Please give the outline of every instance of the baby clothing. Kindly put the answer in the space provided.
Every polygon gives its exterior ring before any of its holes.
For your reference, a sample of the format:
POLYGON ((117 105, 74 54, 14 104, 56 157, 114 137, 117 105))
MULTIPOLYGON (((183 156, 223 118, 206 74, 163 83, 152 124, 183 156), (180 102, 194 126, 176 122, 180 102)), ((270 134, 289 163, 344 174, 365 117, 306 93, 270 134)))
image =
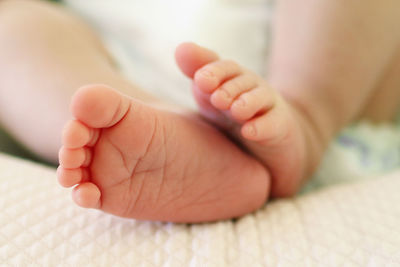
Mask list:
POLYGON ((113 1, 101 0, 65 0, 66 5, 78 12, 92 24, 96 27, 126 76, 143 88, 161 97, 183 105, 195 107, 190 91, 190 83, 177 68, 174 58, 174 52, 177 45, 185 41, 192 41, 216 51, 223 58, 232 59, 261 75, 265 75, 269 44, 273 2, 269 0, 171 0, 167 1, 159 0, 117 0, 113 1))

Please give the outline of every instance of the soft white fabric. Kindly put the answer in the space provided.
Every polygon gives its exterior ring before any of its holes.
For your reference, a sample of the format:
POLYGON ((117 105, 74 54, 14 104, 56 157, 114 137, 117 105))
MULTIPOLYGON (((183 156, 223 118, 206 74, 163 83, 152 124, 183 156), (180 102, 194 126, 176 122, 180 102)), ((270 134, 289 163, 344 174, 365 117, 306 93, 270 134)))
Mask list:
POLYGON ((140 221, 119 218, 94 210, 85 210, 74 205, 70 199, 68 190, 60 188, 56 183, 55 170, 0 154, 0 266, 212 266, 333 266, 400 266, 400 193, 400 171, 379 179, 356 184, 349 184, 333 187, 292 199, 273 202, 257 212, 246 216, 235 222, 229 221, 197 225, 183 225, 140 221))
POLYGON ((194 108, 195 104, 191 95, 190 83, 177 68, 174 58, 174 52, 177 45, 185 41, 192 41, 215 50, 224 58, 233 59, 261 75, 265 75, 269 48, 270 28, 272 17, 273 0, 157 0, 117 0, 113 1, 105 0, 66 0, 67 6, 80 14, 96 27, 109 49, 128 78, 145 90, 149 91, 161 97, 182 105, 194 108))
POLYGON ((265 71, 266 51, 268 46, 273 0, 171 0, 167 1, 161 0, 116 0, 112 1, 106 0, 64 0, 68 6, 80 13, 100 30, 104 34, 114 34, 127 41, 141 52, 144 58, 164 67, 173 67, 173 56, 174 48, 182 41, 193 41, 214 49, 224 57, 232 58, 259 72, 265 71))

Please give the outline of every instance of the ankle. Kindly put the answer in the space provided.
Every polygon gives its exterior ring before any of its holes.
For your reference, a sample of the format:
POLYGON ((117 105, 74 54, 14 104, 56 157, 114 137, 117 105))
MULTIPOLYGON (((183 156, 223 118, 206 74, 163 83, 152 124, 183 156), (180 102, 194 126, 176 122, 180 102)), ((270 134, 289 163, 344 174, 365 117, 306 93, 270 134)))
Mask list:
POLYGON ((339 128, 340 127, 336 127, 336 123, 326 108, 320 104, 309 103, 297 98, 284 96, 290 107, 293 109, 293 113, 299 123, 300 129, 302 131, 304 140, 304 150, 305 164, 303 177, 305 179, 309 177, 314 173, 320 162, 327 147, 335 135, 339 128))

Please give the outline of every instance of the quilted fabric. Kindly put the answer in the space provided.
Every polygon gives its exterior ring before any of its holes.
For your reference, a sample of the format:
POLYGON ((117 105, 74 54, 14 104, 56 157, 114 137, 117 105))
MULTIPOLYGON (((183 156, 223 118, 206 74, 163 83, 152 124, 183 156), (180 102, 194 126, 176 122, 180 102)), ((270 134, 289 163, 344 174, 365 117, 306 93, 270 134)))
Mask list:
POLYGON ((270 203, 257 212, 235 221, 227 221, 208 224, 188 225, 140 221, 120 218, 94 210, 86 210, 75 206, 70 199, 69 190, 60 188, 56 183, 54 169, 0 154, 0 266, 7 266, 275 266, 400 266, 400 171, 381 178, 354 184, 339 185, 303 195, 291 200, 281 200, 270 203))

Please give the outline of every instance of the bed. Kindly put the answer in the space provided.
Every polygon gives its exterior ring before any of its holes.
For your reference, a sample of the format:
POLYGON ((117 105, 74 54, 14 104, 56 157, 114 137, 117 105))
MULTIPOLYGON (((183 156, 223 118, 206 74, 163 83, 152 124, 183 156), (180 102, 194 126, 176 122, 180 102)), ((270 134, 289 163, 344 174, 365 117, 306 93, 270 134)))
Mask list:
POLYGON ((142 221, 120 218, 94 210, 88 210, 77 207, 70 198, 69 190, 61 188, 56 182, 54 168, 0 153, 0 266, 219 266, 400 266, 400 171, 394 171, 378 178, 320 187, 303 193, 295 198, 272 201, 256 212, 234 221, 224 221, 212 223, 190 225, 142 221))

